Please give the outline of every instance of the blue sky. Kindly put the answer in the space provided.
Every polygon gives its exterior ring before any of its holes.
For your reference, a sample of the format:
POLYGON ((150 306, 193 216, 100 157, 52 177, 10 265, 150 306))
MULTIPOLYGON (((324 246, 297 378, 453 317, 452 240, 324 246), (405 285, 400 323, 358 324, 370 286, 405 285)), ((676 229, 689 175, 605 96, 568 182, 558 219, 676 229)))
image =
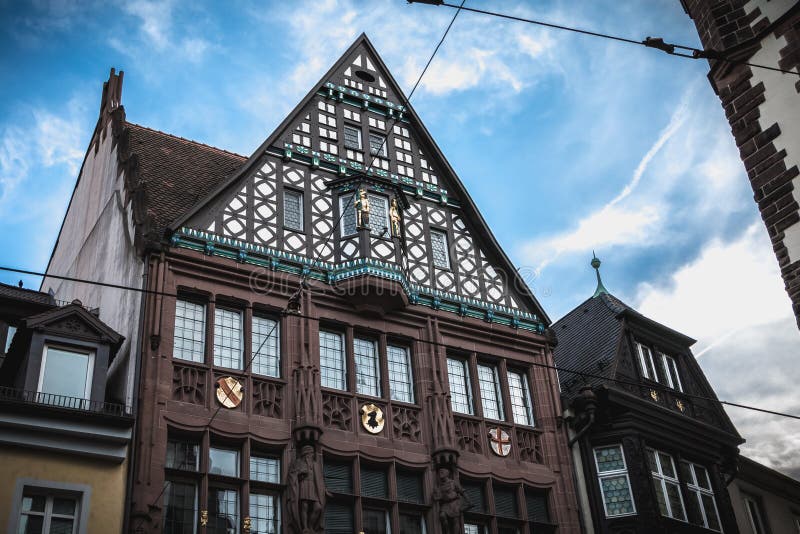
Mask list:
MULTIPOLYGON (((705 63, 668 56, 658 51, 462 12, 413 99, 413 105, 470 192, 504 248, 524 274, 550 316, 555 320, 592 294, 596 280, 588 264, 593 248, 603 261, 603 282, 613 293, 650 316, 699 340, 694 351, 721 399, 800 413, 800 400, 792 393, 800 375, 795 359, 800 343, 774 257, 721 108, 707 81, 705 63)), ((450 9, 406 4, 403 0, 192 3, 132 0, 123 3, 48 1, 23 3, 0 0, 0 243, 4 265, 44 270, 97 116, 102 84, 112 66, 125 71, 123 102, 130 121, 249 156, 361 31, 366 32, 403 88, 409 90, 453 13, 450 9)), ((634 38, 659 35, 667 41, 698 46, 697 34, 677 0, 492 2, 471 0, 466 4, 634 38)), ((800 442, 800 423, 730 409, 730 415, 748 441, 743 450, 759 460, 800 475, 800 462, 793 453, 800 442)), ((21 276, 0 272, 0 282, 15 283, 21 276)), ((22 277, 28 287, 39 287, 36 277, 22 277)))

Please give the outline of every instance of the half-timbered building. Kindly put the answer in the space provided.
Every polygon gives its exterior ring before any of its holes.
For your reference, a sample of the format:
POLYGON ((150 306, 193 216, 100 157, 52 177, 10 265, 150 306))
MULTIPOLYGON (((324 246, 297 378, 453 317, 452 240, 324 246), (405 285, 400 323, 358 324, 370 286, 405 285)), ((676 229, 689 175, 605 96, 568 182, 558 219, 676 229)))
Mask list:
MULTIPOLYGON (((462 184, 365 35, 359 37, 266 140, 247 158, 130 123, 121 104, 121 76, 113 73, 105 87, 100 119, 48 272, 81 274, 87 255, 109 256, 105 278, 141 287, 124 326, 134 330, 129 377, 138 415, 130 500, 130 531, 196 532, 469 533, 579 532, 579 525, 566 434, 560 423, 560 402, 547 315, 506 256, 462 184), (80 234, 87 213, 116 220, 105 236, 80 234)), ((46 279, 59 292, 81 291, 77 286, 46 279)))

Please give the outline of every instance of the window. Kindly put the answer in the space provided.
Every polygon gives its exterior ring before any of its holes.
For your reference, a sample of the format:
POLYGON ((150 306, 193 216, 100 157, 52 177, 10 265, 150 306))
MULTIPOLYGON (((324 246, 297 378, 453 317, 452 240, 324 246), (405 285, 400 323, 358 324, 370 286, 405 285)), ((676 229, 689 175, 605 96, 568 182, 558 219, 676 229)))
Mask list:
POLYGON ((356 378, 356 387, 357 393, 376 397, 380 396, 380 380, 379 363, 377 353, 376 342, 369 340, 354 338, 354 345, 355 368, 356 378))
POLYGON ((356 233, 356 218, 355 201, 357 192, 353 193, 348 192, 339 197, 341 217, 342 236, 348 236, 356 233))
POLYGON ((683 502, 673 458, 669 455, 665 453, 651 449, 647 449, 648 462, 650 466, 655 488, 659 509, 662 515, 683 521, 687 521, 686 520, 683 502))
POLYGON ((525 498, 528 520, 531 525, 530 531, 533 533, 537 532, 536 525, 551 525, 551 520, 549 512, 548 499, 548 494, 544 491, 536 489, 527 489, 525 492, 525 498))
POLYGON ((344 141, 345 147, 355 149, 362 149, 361 140, 361 130, 355 127, 344 125, 344 141))
POLYGON ((323 465, 323 475, 326 490, 333 495, 334 499, 338 496, 340 500, 327 500, 325 507, 325 534, 350 534, 354 533, 353 507, 352 500, 341 500, 343 496, 353 495, 353 482, 352 463, 345 461, 340 461, 324 458, 323 465))
POLYGON ((291 190, 284 190, 284 227, 302 232, 304 228, 304 222, 303 195, 299 192, 291 190))
POLYGON ((636 346, 638 352, 641 369, 644 377, 656 381, 658 381, 655 365, 651 349, 645 346, 640 343, 636 342, 636 346))
POLYGON ((761 502, 757 497, 746 495, 744 499, 745 506, 747 510, 747 514, 750 525, 754 534, 767 534, 768 532, 761 502))
POLYGON ((7 328, 5 346, 3 352, 6 353, 9 351, 12 342, 15 334, 18 329, 14 326, 9 325, 7 328))
POLYGON ((396 476, 397 480, 397 488, 398 500, 402 502, 416 503, 421 504, 424 502, 422 475, 418 473, 400 470, 398 469, 396 476))
POLYGON ((209 450, 209 474, 222 475, 232 477, 239 477, 239 451, 212 447, 209 450))
POLYGON ((497 516, 508 518, 519 518, 519 513, 517 499, 517 492, 515 487, 508 487, 495 484, 493 487, 495 506, 495 511, 497 516))
POLYGON ((343 342, 343 336, 340 334, 321 330, 319 335, 320 339, 320 359, 321 385, 324 387, 342 390, 346 390, 346 379, 345 362, 343 342))
POLYGON ((174 439, 169 439, 167 444, 166 461, 166 468, 189 471, 199 471, 199 444, 190 441, 174 439))
POLYGON ((486 534, 486 528, 482 525, 464 522, 464 534, 486 534))
POLYGON ((410 403, 414 402, 413 384, 409 351, 403 347, 388 345, 387 348, 388 372, 391 400, 410 403))
POLYGON ((209 487, 207 508, 208 512, 208 524, 206 528, 206 533, 221 534, 238 534, 240 522, 239 517, 239 496, 238 491, 232 489, 213 487, 209 487))
POLYGON ((399 523, 400 527, 400 534, 424 534, 425 530, 424 519, 419 513, 400 513, 399 523))
POLYGON ((508 371, 507 375, 508 377, 509 391, 514 422, 518 424, 533 426, 534 422, 530 392, 527 378, 524 374, 513 371, 508 371))
POLYGON ((388 234, 388 230, 390 226, 388 208, 388 198, 379 195, 368 194, 369 203, 370 205, 369 224, 372 235, 382 236, 388 234))
POLYGON ((72 408, 84 408, 83 399, 90 400, 93 371, 93 354, 88 352, 82 352, 49 346, 45 346, 44 357, 42 361, 38 387, 38 398, 39 402, 72 408))
POLYGON ((435 267, 449 269, 450 265, 447 238, 446 233, 436 230, 431 230, 430 235, 433 257, 433 263, 435 267))
POLYGON ((696 499, 698 510, 701 516, 697 518, 697 524, 709 529, 717 531, 721 531, 721 527, 717 508, 707 469, 697 464, 689 463, 687 486, 690 494, 696 499))
POLYGON ((174 334, 174 344, 173 357, 196 362, 204 362, 205 340, 205 322, 206 314, 204 305, 178 299, 176 303, 176 312, 174 334))
POLYGON ((66 497, 38 494, 26 491, 23 495, 20 513, 18 532, 23 533, 52 533, 57 534, 74 532, 78 517, 78 499, 71 497, 66 497))
POLYGON ((278 496, 271 494, 251 493, 249 511, 251 522, 251 532, 261 534, 278 534, 280 531, 279 504, 278 496))
POLYGON ((682 385, 678 371, 676 360, 672 357, 662 354, 662 364, 665 377, 670 388, 683 392, 682 385))
POLYGON ((250 459, 250 480, 278 484, 280 483, 280 460, 276 457, 252 455, 250 459))
POLYGON ((360 469, 361 473, 361 495, 369 497, 384 498, 388 498, 388 474, 386 469, 380 468, 373 468, 362 464, 360 469))
POLYGON ((611 445, 594 449, 594 455, 599 484, 603 500, 606 518, 636 514, 634 501, 632 495, 622 445, 611 445))
POLYGON ((467 366, 467 362, 463 360, 448 358, 447 363, 451 400, 451 407, 454 412, 472 415, 473 413, 469 382, 469 372, 467 366))
POLYGON ((163 530, 165 534, 192 534, 196 533, 197 503, 197 489, 194 483, 171 481, 165 481, 163 516, 164 521, 163 530))
POLYGON ((499 420, 503 420, 503 409, 498 372, 496 367, 482 364, 477 366, 480 392, 484 417, 499 420))
POLYGON ((370 154, 388 158, 387 153, 386 140, 384 136, 378 135, 379 134, 369 133, 370 149, 370 154))
POLYGON ((274 377, 279 377, 281 373, 280 368, 279 327, 277 321, 267 318, 254 315, 252 319, 252 345, 253 357, 251 366, 252 372, 257 374, 274 377))
POLYGON ((352 504, 341 502, 326 502, 325 511, 325 526, 324 530, 326 534, 351 534, 355 531, 354 528, 353 511, 352 504))
POLYGON ((386 510, 380 509, 364 508, 362 513, 363 531, 367 534, 390 534, 391 530, 390 525, 389 515, 386 510))
POLYGON ((215 318, 214 331, 214 365, 234 369, 242 369, 242 324, 240 312, 223 308, 216 308, 214 314, 215 318))

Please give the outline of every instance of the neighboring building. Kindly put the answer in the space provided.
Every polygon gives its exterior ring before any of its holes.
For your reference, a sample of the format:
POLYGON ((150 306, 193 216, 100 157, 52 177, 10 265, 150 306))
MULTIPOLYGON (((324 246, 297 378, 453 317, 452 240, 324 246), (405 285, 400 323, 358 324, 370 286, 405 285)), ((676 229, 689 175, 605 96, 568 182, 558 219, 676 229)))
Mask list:
POLYGON ((797 534, 800 530, 800 481, 796 480, 745 457, 740 456, 737 476, 728 487, 729 492, 736 516, 740 534, 797 534))
POLYGON ((7 526, 7 533, 66 532, 78 534, 122 532, 127 490, 128 457, 132 436, 133 418, 121 404, 107 402, 107 373, 123 339, 78 302, 60 305, 48 294, 0 284, 0 357, 0 480, 0 525, 7 526))
POLYGON ((594 258, 591 265, 597 270, 598 287, 594 295, 576 307, 553 325, 558 342, 555 352, 569 424, 583 517, 588 532, 604 533, 701 532, 737 533, 736 521, 726 490, 727 483, 735 473, 738 447, 743 441, 728 418, 690 350, 694 340, 642 315, 609 293, 602 284, 599 273, 600 261, 594 258), (576 370, 591 376, 570 374, 562 369, 576 370))
MULTIPOLYGON (((104 310, 110 318, 125 318, 130 342, 129 363, 141 362, 139 386, 122 388, 139 401, 131 508, 131 532, 317 532, 518 534, 580 532, 571 463, 563 428, 548 318, 494 238, 469 195, 368 40, 362 34, 249 159, 130 123, 121 105, 121 75, 112 74, 104 90, 101 115, 48 272, 55 275, 87 272, 99 253, 103 280, 146 288, 151 293, 122 300, 118 309, 104 310)), ((94 287, 100 301, 113 300, 116 289, 94 287)), ((78 288, 60 285, 56 295, 78 288)))
POLYGON ((768 231, 795 314, 800 326, 800 170, 800 76, 743 65, 741 61, 798 72, 800 65, 800 4, 795 0, 681 0, 683 7, 696 24, 704 50, 717 52, 738 63, 710 59, 709 79, 724 108, 748 175, 761 214, 768 231))

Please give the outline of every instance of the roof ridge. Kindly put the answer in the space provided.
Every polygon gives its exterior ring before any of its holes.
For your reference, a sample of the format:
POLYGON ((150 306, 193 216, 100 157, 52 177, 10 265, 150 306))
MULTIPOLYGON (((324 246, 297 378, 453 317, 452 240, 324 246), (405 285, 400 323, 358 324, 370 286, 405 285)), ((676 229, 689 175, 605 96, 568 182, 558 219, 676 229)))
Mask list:
POLYGON ((246 160, 248 156, 246 156, 197 141, 172 134, 125 120, 127 125, 132 126, 179 140, 187 142, 198 146, 210 149, 223 154, 233 156, 246 160))
POLYGON ((0 286, 4 286, 18 291, 22 291, 40 294, 49 297, 49 293, 38 290, 23 287, 17 286, 19 285, 8 284, 0 282, 0 286))

